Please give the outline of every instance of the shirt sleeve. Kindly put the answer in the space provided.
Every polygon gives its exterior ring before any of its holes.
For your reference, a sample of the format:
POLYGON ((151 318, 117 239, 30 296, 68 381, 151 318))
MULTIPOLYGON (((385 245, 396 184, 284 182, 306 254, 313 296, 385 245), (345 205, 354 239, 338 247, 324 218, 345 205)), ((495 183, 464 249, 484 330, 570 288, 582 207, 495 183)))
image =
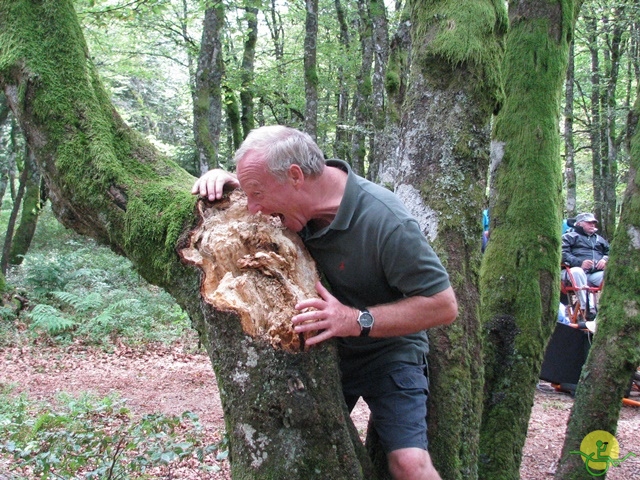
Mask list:
POLYGON ((444 290, 450 286, 449 277, 441 262, 423 234, 415 220, 406 220, 398 225, 389 236, 383 246, 381 258, 385 274, 390 285, 400 291, 405 297, 418 296, 431 296, 444 290))

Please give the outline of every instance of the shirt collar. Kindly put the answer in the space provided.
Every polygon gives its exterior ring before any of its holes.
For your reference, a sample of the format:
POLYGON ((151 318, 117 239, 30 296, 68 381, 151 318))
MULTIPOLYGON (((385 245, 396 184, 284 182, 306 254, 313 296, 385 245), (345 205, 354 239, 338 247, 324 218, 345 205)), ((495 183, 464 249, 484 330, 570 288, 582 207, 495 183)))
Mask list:
POLYGON ((339 168, 347 173, 347 180, 344 193, 335 217, 328 228, 336 230, 345 230, 349 227, 355 211, 359 189, 357 185, 357 176, 353 171, 348 163, 344 161, 335 159, 331 159, 326 162, 327 166, 339 168))

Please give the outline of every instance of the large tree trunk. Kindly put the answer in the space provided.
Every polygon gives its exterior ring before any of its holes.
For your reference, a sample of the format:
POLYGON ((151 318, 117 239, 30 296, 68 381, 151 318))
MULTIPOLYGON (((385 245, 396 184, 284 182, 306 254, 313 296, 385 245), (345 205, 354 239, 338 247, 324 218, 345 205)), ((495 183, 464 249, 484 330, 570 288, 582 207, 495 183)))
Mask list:
POLYGON ((490 204, 491 238, 486 250, 481 277, 481 315, 485 330, 485 395, 480 442, 481 450, 480 477, 493 480, 518 478, 522 452, 545 346, 555 324, 559 301, 561 190, 562 186, 558 118, 571 38, 579 1, 520 0, 511 4, 509 15, 511 20, 503 69, 505 82, 505 104, 496 118, 492 146, 492 162, 495 197, 490 204))
POLYGON ((479 320, 477 314, 479 295, 477 286, 482 229, 480 217, 485 201, 486 174, 489 164, 490 116, 499 103, 499 66, 502 50, 500 38, 507 28, 506 12, 500 2, 477 0, 462 3, 447 1, 425 2, 417 0, 410 3, 412 23, 411 67, 400 134, 399 157, 382 164, 380 168, 380 181, 393 188, 416 217, 451 275, 451 281, 456 293, 460 312, 458 320, 448 327, 429 330, 431 349, 429 357, 431 380, 429 411, 429 447, 436 467, 445 479, 474 479, 477 474, 478 434, 483 380, 479 320))
MULTIPOLYGON (((90 235, 130 259, 139 273, 147 280, 168 290, 190 315, 210 355, 220 386, 235 478, 360 479, 373 475, 342 398, 335 355, 331 345, 302 352, 284 349, 296 339, 282 340, 281 329, 277 339, 268 328, 251 328, 252 322, 246 322, 247 312, 235 306, 218 307, 207 295, 211 285, 201 282, 200 270, 181 262, 175 247, 187 247, 196 201, 189 193, 194 178, 161 155, 123 122, 114 109, 97 76, 70 0, 21 1, 0 2, 0 85, 43 172, 56 218, 83 235, 90 235)), ((289 280, 288 272, 267 268, 258 252, 244 267, 258 276, 266 268, 268 280, 283 286, 279 305, 292 304, 291 290, 297 283, 289 280)), ((250 321, 264 299, 263 292, 246 291, 250 321)), ((267 257, 272 253, 271 238, 263 238, 267 257)), ((290 318, 290 312, 265 320, 279 322, 290 318)), ((255 228, 250 219, 246 228, 255 228)))
MULTIPOLYGON (((630 164, 627 188, 623 201, 621 217, 611 247, 611 253, 605 276, 606 286, 603 291, 599 305, 598 328, 580 379, 556 478, 564 480, 585 478, 585 463, 582 455, 575 453, 583 450, 581 446, 583 439, 592 432, 601 431, 615 435, 622 399, 630 384, 631 376, 640 363, 640 274, 640 185, 640 91, 639 87, 635 108, 630 114, 629 127, 636 132, 630 142, 630 164)), ((612 465, 593 461, 591 466, 599 476, 612 465)), ((623 459, 629 452, 620 450, 618 459, 623 459)), ((582 451, 587 456, 594 451, 582 451)), ((617 456, 612 456, 612 460, 618 460, 617 456)))

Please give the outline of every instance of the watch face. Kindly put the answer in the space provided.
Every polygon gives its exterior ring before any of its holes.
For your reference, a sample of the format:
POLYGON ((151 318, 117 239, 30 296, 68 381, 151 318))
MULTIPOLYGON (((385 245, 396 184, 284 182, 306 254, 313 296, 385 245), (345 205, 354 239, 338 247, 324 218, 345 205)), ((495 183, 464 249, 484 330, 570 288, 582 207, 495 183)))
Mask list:
POLYGON ((358 322, 362 328, 370 328, 373 324, 374 320, 372 315, 368 312, 361 312, 359 318, 358 317, 358 322))

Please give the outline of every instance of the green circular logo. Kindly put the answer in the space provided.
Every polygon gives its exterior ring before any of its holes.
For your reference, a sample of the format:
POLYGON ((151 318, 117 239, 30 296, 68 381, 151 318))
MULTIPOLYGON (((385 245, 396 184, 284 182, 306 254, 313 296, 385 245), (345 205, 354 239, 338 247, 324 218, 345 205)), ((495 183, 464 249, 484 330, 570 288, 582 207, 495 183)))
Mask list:
POLYGON ((588 462, 588 469, 606 471, 611 460, 617 460, 619 457, 620 449, 619 444, 615 437, 610 433, 602 430, 596 430, 586 435, 582 441, 580 451, 587 455, 583 457, 583 461, 588 462))

